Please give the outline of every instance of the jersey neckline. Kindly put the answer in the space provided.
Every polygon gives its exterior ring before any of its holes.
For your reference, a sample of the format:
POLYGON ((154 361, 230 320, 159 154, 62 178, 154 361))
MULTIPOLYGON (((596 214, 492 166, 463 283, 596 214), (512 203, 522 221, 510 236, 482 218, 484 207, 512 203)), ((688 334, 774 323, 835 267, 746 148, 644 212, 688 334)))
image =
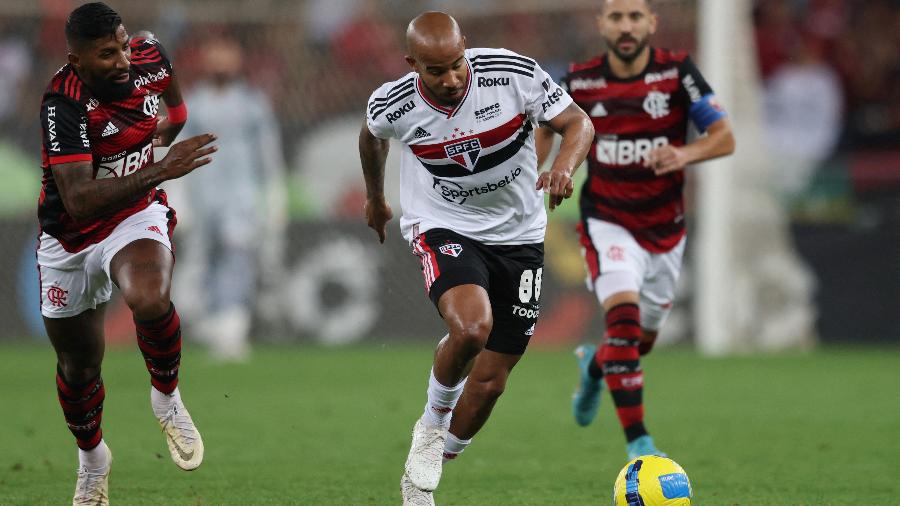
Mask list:
POLYGON ((460 110, 470 94, 472 87, 473 77, 473 70, 470 62, 467 56, 464 56, 468 71, 467 76, 467 85, 465 93, 460 102, 453 107, 449 107, 441 105, 431 100, 422 88, 420 77, 417 72, 415 77, 416 81, 415 89, 419 95, 428 106, 440 114, 445 115, 447 119, 454 117, 460 110))

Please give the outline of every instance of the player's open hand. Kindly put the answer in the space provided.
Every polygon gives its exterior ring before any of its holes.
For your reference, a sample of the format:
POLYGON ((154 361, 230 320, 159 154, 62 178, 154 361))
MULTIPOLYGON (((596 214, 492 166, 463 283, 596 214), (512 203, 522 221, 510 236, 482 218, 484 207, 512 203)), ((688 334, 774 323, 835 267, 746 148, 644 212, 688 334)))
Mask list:
POLYGON ((540 173, 536 185, 536 190, 544 189, 544 192, 549 194, 549 207, 552 212, 563 200, 571 197, 574 190, 574 184, 569 174, 561 170, 551 170, 540 173))
POLYGON ((165 180, 175 179, 183 176, 204 165, 208 164, 212 159, 208 156, 218 150, 216 146, 208 146, 218 138, 214 134, 208 133, 192 137, 172 145, 165 157, 159 163, 162 168, 162 173, 165 180))
POLYGON ((665 145, 652 150, 646 160, 644 166, 654 171, 657 176, 683 169, 688 162, 687 158, 682 149, 671 145, 665 145))
POLYGON ((390 206, 383 197, 379 198, 367 198, 365 205, 365 212, 368 226, 376 231, 379 237, 380 243, 384 243, 386 236, 386 223, 391 220, 394 215, 390 206))

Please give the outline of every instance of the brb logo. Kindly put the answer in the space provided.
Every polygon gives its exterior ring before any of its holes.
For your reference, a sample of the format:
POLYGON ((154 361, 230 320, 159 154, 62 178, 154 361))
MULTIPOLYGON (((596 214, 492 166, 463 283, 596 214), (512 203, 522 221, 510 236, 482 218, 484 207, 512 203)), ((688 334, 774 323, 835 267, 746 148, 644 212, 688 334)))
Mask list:
POLYGON ((391 124, 398 120, 407 113, 411 111, 415 108, 415 103, 411 100, 403 105, 398 109, 386 115, 387 120, 391 124))
POLYGON ((474 171, 478 158, 482 148, 478 137, 446 145, 444 148, 446 156, 456 162, 470 171, 474 171))
POLYGON ((124 152, 114 155, 101 158, 97 175, 97 179, 120 177, 126 176, 133 173, 142 168, 150 162, 152 157, 152 143, 148 143, 139 151, 135 151, 130 153, 124 152))
POLYGON ((522 168, 516 167, 500 181, 486 183, 478 187, 465 188, 457 182, 437 178, 433 178, 433 188, 438 191, 442 198, 451 203, 462 204, 470 197, 485 195, 499 190, 511 184, 522 172, 522 168))
POLYGON ((668 138, 664 136, 660 136, 653 139, 635 139, 631 140, 601 139, 596 142, 596 155, 599 162, 609 165, 626 165, 639 164, 645 162, 652 150, 668 144, 668 138))

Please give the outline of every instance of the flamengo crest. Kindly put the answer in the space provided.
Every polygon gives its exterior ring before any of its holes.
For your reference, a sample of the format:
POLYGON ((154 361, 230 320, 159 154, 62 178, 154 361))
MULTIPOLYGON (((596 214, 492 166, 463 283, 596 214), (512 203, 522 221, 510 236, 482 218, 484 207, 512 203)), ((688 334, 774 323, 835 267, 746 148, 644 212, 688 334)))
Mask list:
POLYGON ((657 119, 669 115, 669 104, 670 94, 657 91, 650 91, 645 99, 643 103, 643 108, 652 118, 657 119))

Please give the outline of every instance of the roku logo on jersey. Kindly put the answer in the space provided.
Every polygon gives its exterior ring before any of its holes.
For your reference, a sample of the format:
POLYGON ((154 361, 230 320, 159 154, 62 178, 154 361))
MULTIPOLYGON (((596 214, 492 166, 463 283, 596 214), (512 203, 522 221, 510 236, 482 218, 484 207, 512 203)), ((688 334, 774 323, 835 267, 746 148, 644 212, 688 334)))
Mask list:
POLYGON ((409 112, 415 108, 415 103, 411 100, 403 105, 398 109, 386 115, 387 120, 391 124, 399 119, 408 112, 409 112))
POLYGON ((477 80, 477 87, 485 87, 508 86, 510 83, 510 78, 506 77, 500 78, 495 78, 485 77, 479 76, 477 80))
POLYGON ((601 139, 596 144, 596 155, 599 162, 609 165, 631 165, 645 162, 652 150, 668 144, 668 138, 663 136, 652 139, 616 140, 607 140, 601 139))
POLYGON ((148 143, 139 151, 130 152, 132 153, 123 152, 108 158, 116 158, 109 161, 105 156, 101 161, 98 168, 96 179, 121 177, 129 175, 144 167, 150 162, 152 153, 152 143, 148 143))

